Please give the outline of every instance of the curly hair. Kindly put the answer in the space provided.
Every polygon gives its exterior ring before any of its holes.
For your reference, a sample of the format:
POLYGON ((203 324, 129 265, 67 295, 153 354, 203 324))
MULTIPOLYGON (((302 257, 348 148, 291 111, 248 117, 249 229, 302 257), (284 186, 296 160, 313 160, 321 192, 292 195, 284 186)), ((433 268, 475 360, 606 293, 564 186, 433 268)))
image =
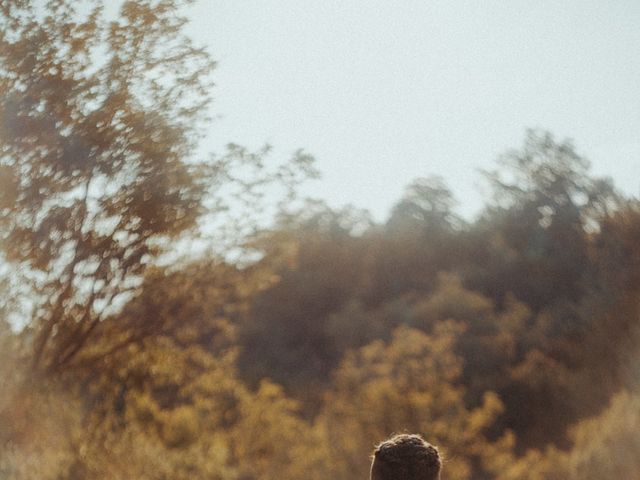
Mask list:
POLYGON ((371 480, 439 480, 442 466, 441 458, 436 447, 425 441, 420 435, 412 434, 398 434, 384 441, 375 448, 371 468, 371 480))

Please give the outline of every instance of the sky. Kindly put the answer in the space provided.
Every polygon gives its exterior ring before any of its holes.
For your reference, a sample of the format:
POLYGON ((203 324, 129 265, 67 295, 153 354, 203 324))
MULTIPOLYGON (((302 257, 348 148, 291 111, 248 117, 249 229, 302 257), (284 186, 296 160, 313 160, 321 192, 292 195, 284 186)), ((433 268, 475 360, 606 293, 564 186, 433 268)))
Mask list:
POLYGON ((218 62, 212 126, 205 147, 220 152, 229 141, 255 149, 267 143, 274 147, 274 157, 286 158, 299 147, 312 154, 323 177, 304 188, 305 194, 326 200, 333 208, 348 204, 368 209, 376 220, 383 221, 413 178, 441 175, 459 202, 458 211, 469 219, 478 213, 488 196, 478 169, 492 169, 499 154, 522 145, 526 128, 543 128, 561 139, 572 138, 579 152, 592 162, 592 174, 612 177, 619 190, 637 197, 640 193, 640 0, 526 0, 441 0, 319 0, 200 0, 189 8, 189 33, 198 44, 206 46, 218 62))

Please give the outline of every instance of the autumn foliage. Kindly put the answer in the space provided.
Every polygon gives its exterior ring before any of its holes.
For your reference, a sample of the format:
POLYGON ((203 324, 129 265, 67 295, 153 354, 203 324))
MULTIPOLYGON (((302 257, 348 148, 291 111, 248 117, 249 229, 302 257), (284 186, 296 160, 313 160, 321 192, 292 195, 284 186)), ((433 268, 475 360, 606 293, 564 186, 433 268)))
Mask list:
POLYGON ((254 153, 232 144, 223 155, 201 158, 197 146, 207 127, 214 61, 183 34, 182 2, 172 0, 125 1, 114 19, 102 10, 101 2, 48 1, 0 1, 0 275, 0 477, 10 479, 165 479, 270 480, 367 478, 373 445, 395 432, 418 432, 441 449, 446 479, 640 479, 639 303, 640 299, 640 203, 617 192, 611 181, 590 175, 588 163, 571 144, 543 131, 528 131, 522 146, 501 156, 495 170, 481 174, 491 194, 477 219, 468 222, 455 214, 455 198, 440 177, 413 181, 383 224, 372 222, 364 210, 332 210, 319 201, 301 202, 295 193, 299 182, 316 174, 309 156, 301 152, 274 167, 267 148, 254 153))

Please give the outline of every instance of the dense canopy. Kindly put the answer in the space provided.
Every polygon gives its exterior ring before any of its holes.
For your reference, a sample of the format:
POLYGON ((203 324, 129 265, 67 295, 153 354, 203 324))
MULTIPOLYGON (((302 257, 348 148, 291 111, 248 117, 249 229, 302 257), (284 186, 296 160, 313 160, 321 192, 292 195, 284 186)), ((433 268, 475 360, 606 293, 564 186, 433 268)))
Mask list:
POLYGON ((593 176, 571 143, 539 130, 527 131, 523 145, 505 154, 483 178, 491 193, 479 218, 467 222, 456 214, 454 196, 439 176, 415 179, 381 225, 353 207, 335 211, 319 201, 299 202, 295 186, 315 173, 310 156, 301 151, 274 167, 267 148, 254 153, 232 144, 224 154, 201 158, 196 145, 207 130, 214 61, 186 37, 178 0, 124 1, 117 17, 107 17, 99 2, 0 1, 0 274, 0 477, 11 479, 168 479, 269 480, 366 478, 373 445, 394 432, 415 431, 441 447, 448 479, 546 479, 637 478, 639 437, 640 201, 620 195, 609 180, 593 176))

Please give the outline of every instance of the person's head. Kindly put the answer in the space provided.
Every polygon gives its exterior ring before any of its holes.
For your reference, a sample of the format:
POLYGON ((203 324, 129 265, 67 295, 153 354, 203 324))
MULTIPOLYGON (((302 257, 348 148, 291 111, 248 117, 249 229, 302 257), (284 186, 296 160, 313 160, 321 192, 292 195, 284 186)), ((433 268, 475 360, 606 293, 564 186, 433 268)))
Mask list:
POLYGON ((424 440, 421 436, 413 434, 398 434, 384 441, 374 449, 370 480, 439 480, 442 464, 437 448, 424 440))

